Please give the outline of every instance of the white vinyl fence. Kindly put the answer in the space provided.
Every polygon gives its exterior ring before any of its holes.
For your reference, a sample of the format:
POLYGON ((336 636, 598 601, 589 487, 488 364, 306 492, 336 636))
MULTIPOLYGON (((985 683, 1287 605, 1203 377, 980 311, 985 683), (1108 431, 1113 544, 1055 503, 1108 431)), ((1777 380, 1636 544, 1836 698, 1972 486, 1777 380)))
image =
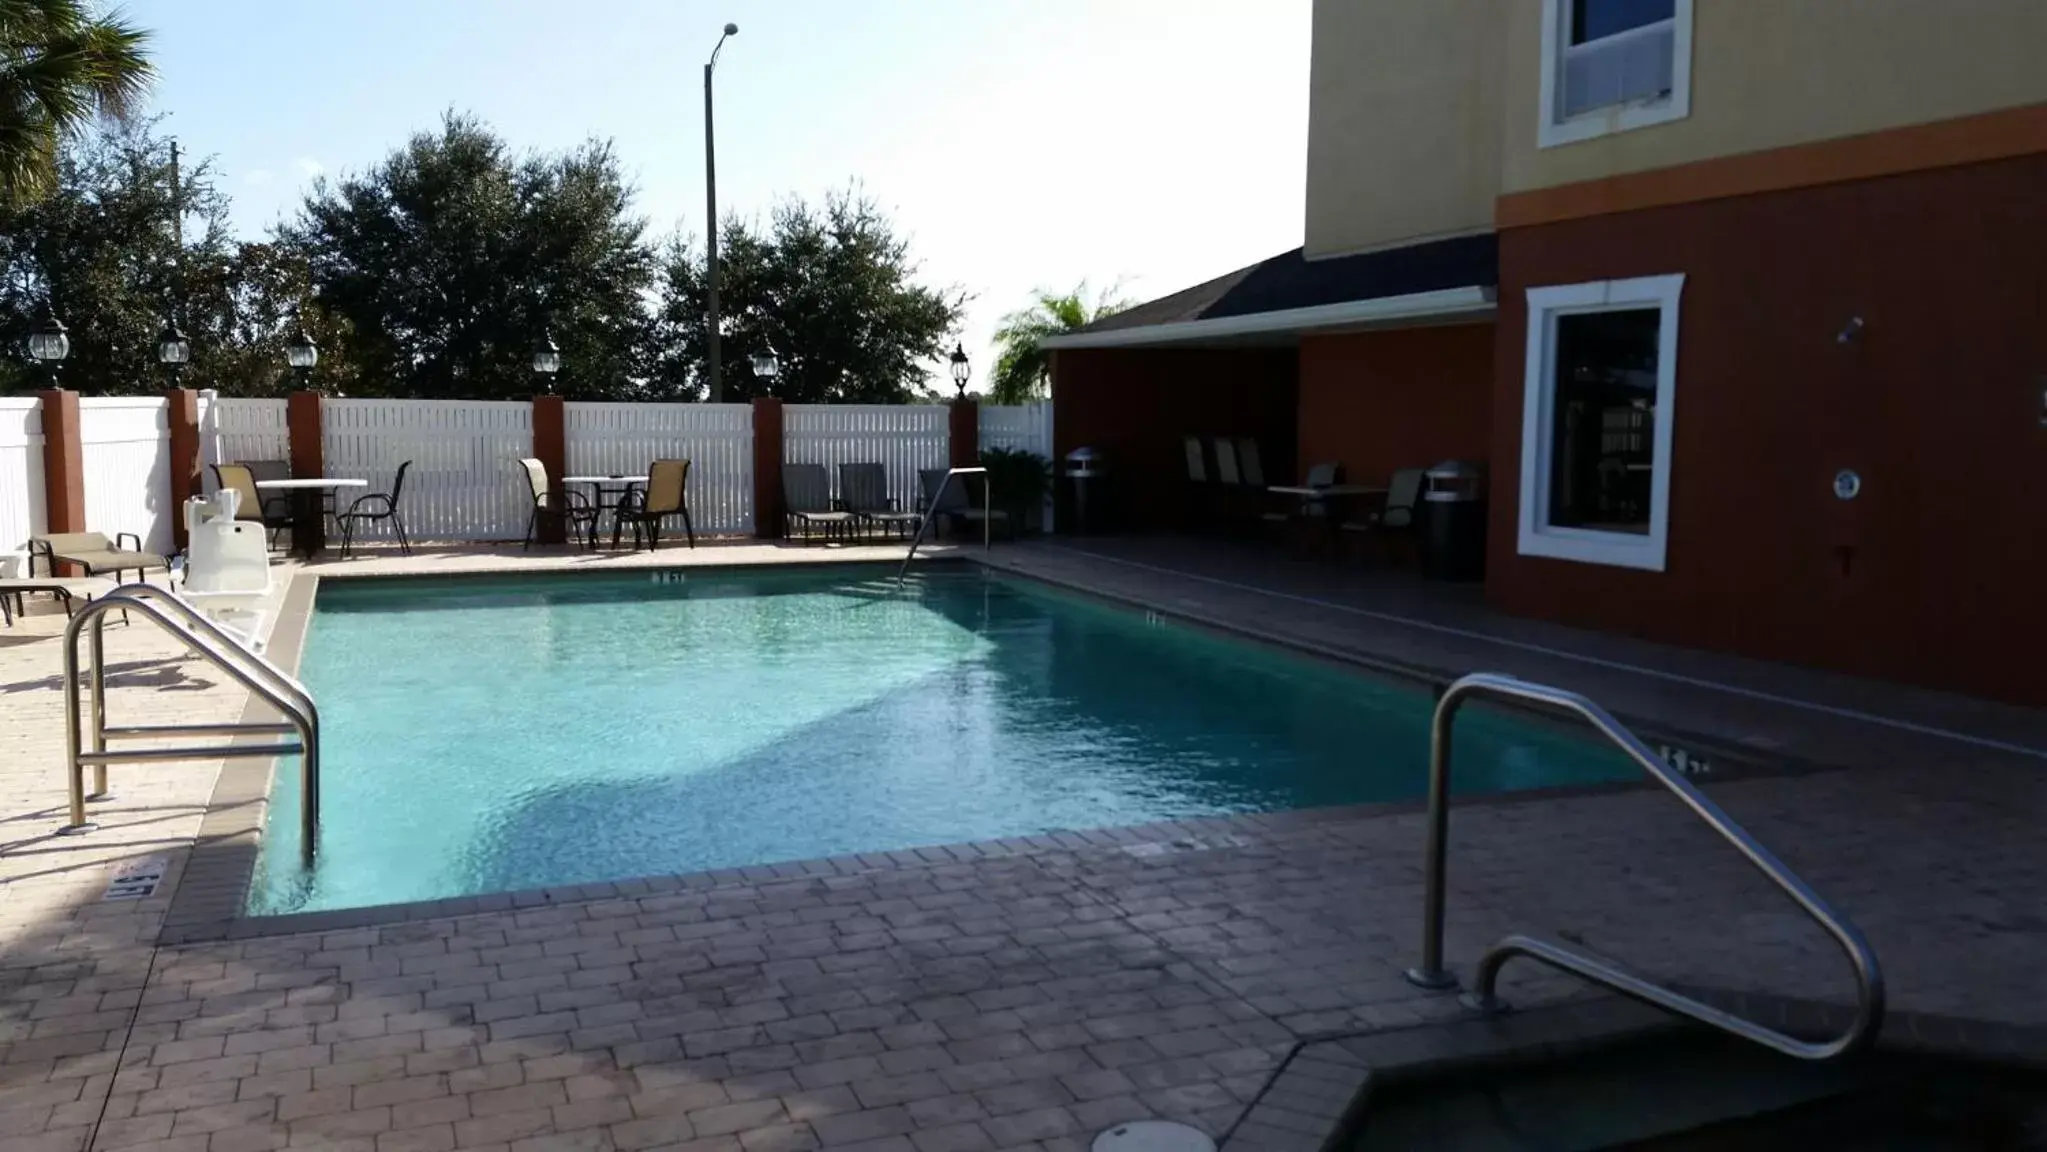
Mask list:
POLYGON ((937 406, 865 405, 784 405, 784 463, 824 464, 834 493, 838 487, 837 466, 842 463, 882 463, 886 469, 889 493, 903 509, 921 505, 919 470, 947 467, 950 458, 948 408, 937 406))
POLYGON ((287 401, 283 399, 217 398, 209 403, 201 402, 201 446, 205 465, 203 480, 206 491, 211 492, 215 485, 210 466, 215 464, 255 461, 289 460, 289 438, 287 422, 287 401))
POLYGON ((981 449, 996 448, 1028 451, 1050 460, 1053 453, 1052 420, 1052 406, 1050 401, 1020 406, 979 406, 978 441, 981 449))
POLYGON ((145 550, 167 555, 173 548, 172 526, 175 509, 170 507, 170 459, 168 401, 157 397, 83 398, 78 402, 86 529, 113 537, 119 532, 138 535, 145 550))
POLYGON ((24 575, 27 538, 45 531, 44 463, 40 402, 33 398, 0 398, 0 576, 24 575))
POLYGON ((389 492, 400 463, 411 461, 401 498, 401 509, 409 536, 416 541, 486 541, 523 539, 532 501, 516 461, 531 454, 532 438, 531 404, 517 401, 439 401, 329 398, 321 404, 323 465, 327 475, 366 479, 369 487, 341 493, 340 504, 370 492, 389 492))
POLYGON ((574 402, 565 405, 566 469, 568 475, 644 475, 653 459, 689 459, 690 463, 686 492, 693 528, 697 533, 750 533, 753 529, 753 428, 751 404, 677 404, 574 402))

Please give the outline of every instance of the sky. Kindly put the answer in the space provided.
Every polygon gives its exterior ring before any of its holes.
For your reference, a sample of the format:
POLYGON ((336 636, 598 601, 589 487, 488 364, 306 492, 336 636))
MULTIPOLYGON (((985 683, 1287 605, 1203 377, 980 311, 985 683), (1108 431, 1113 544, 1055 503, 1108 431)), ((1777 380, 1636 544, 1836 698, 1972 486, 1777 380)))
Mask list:
POLYGON ((859 185, 909 238, 925 282, 971 293, 961 335, 980 380, 995 325, 1040 288, 1063 292, 1084 280, 1138 302, 1182 288, 1301 244, 1306 146, 1310 0, 294 0, 126 0, 127 16, 154 31, 163 127, 192 156, 214 158, 240 234, 253 239, 293 212, 316 175, 362 171, 450 109, 478 114, 517 149, 561 149, 593 137, 613 141, 653 235, 704 232, 702 65, 727 20, 740 25, 716 66, 718 212, 762 220, 776 201, 859 185))

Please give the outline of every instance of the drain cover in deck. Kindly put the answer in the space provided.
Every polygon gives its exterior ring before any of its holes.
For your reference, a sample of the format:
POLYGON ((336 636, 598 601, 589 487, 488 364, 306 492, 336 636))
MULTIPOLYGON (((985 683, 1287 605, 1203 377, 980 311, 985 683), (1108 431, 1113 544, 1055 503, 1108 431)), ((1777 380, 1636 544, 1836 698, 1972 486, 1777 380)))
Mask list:
POLYGON ((1189 1125, 1167 1121, 1148 1120, 1122 1124, 1101 1132, 1093 1141, 1092 1152, 1215 1152, 1216 1145, 1208 1135, 1189 1125))

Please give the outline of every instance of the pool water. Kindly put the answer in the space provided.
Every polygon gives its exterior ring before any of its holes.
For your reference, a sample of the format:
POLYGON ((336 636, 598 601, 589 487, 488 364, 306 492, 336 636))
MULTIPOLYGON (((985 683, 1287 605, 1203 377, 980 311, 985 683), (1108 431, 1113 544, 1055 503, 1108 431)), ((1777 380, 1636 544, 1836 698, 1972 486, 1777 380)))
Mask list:
MULTIPOLYGON (((626 575, 325 582, 320 589, 299 672, 322 709, 323 804, 318 863, 310 873, 299 866, 297 761, 280 761, 249 907, 256 914, 353 907, 1198 816, 1417 798, 1424 793, 1431 698, 1425 687, 1368 676, 978 570, 925 573, 902 590, 873 567, 689 575, 676 582, 626 575)), ((1472 708, 1460 719, 1455 783, 1466 792, 1624 779, 1620 757, 1539 723, 1472 708)))

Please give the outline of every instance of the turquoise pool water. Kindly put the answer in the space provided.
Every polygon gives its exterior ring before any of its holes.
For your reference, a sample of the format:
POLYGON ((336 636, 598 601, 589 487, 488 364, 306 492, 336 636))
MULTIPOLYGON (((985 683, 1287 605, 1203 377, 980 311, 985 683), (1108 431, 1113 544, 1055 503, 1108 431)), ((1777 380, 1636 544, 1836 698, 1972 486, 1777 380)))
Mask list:
MULTIPOLYGON (((1430 697, 1427 691, 1169 623, 1029 583, 970 571, 926 574, 901 593, 875 568, 691 574, 681 583, 654 583, 649 575, 327 582, 321 586, 300 668, 323 713, 323 814, 319 862, 309 875, 299 867, 297 763, 279 770, 249 909, 258 914, 371 905, 1183 817, 1415 798, 1424 792, 1430 697)), ((1456 779, 1461 790, 1487 791, 1624 778, 1620 758, 1550 728, 1471 708, 1460 721, 1456 779)))

